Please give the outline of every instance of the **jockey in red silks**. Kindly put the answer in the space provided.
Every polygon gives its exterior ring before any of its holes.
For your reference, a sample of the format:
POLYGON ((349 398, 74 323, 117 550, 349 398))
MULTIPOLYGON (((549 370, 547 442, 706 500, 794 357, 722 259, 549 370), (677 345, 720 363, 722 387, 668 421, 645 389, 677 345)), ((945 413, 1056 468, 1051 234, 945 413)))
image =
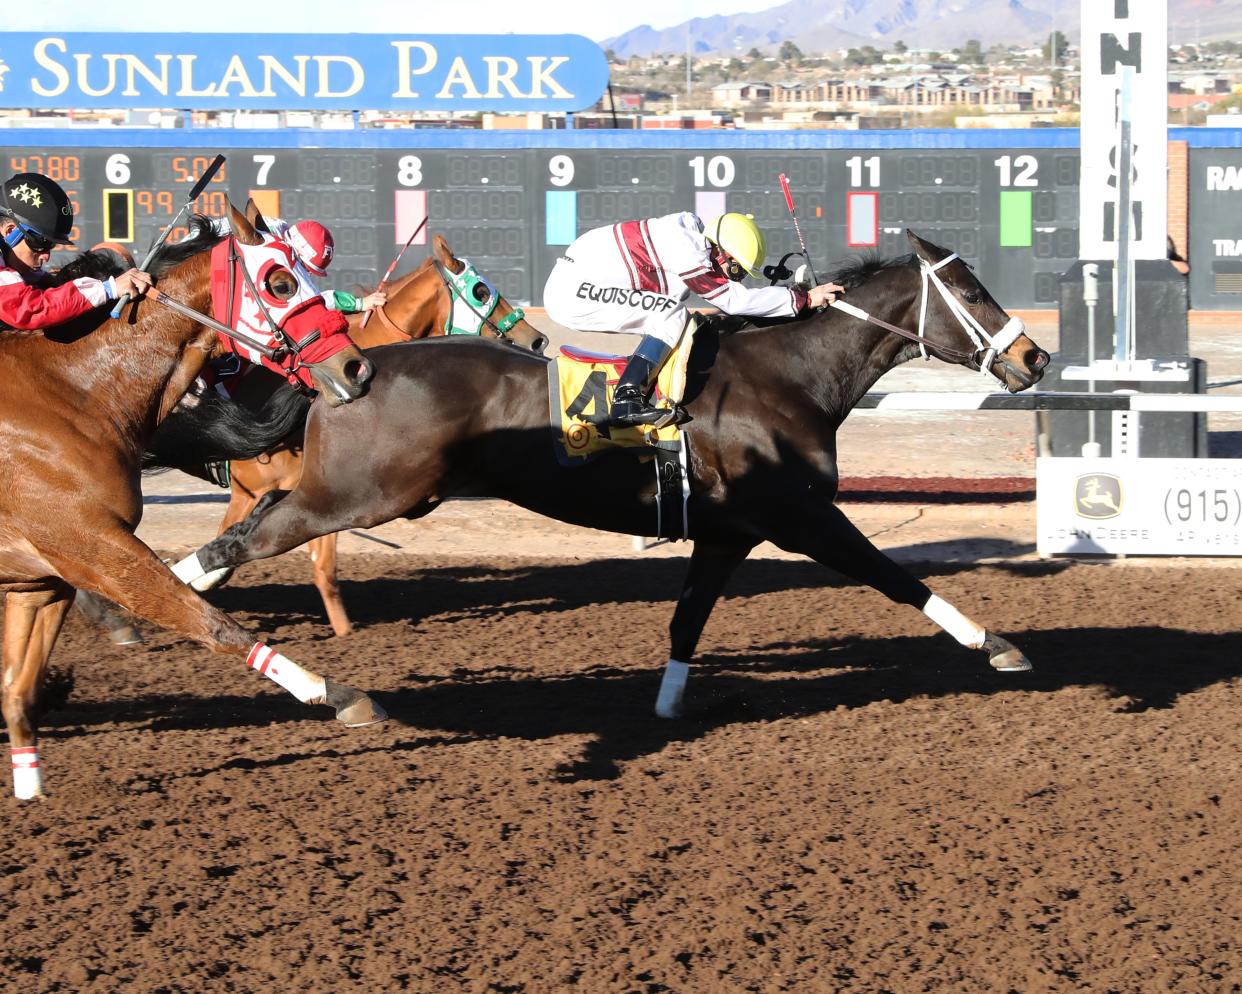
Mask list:
POLYGON ((544 289, 544 304, 551 320, 581 331, 637 333, 643 336, 618 381, 609 414, 612 422, 628 425, 654 424, 669 413, 651 405, 648 398, 660 369, 681 337, 689 316, 684 302, 692 292, 727 313, 763 317, 793 317, 831 302, 843 288, 831 283, 805 290, 793 286, 745 287, 740 282, 747 274, 758 278, 766 252, 765 238, 750 214, 726 213, 705 224, 695 213, 683 212, 660 217, 624 222, 587 231, 573 242, 554 266, 544 289))
POLYGON ((0 321, 12 328, 27 330, 48 328, 74 319, 125 294, 140 298, 153 283, 149 275, 135 268, 105 281, 84 277, 53 287, 42 286, 49 274, 43 269, 56 245, 73 245, 69 238, 74 222, 73 206, 63 189, 54 181, 36 173, 18 173, 0 185, 0 296, 0 321))
MULTIPOLYGON (((334 255, 334 240, 330 231, 321 222, 306 220, 289 223, 279 218, 264 218, 271 233, 282 239, 293 251, 302 267, 313 277, 323 278, 334 255)), ((367 311, 383 306, 388 299, 383 290, 377 290, 363 297, 358 297, 348 292, 329 290, 321 294, 328 308, 346 313, 367 311)))

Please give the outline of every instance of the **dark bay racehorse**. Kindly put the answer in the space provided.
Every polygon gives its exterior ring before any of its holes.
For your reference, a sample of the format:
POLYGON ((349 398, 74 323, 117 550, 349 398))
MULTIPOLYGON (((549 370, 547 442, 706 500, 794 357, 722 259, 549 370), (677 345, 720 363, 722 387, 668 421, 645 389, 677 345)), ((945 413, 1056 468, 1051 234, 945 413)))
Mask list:
MULTIPOLYGON (((345 724, 366 724, 384 716, 365 695, 309 672, 266 646, 177 580, 165 565, 134 533, 142 512, 140 485, 143 445, 173 408, 216 346, 216 333, 189 317, 144 301, 135 320, 106 320, 107 307, 49 332, 5 332, 0 339, 0 477, 0 593, 5 594, 2 705, 12 750, 16 794, 28 798, 43 793, 35 726, 39 683, 76 587, 107 597, 139 616, 253 666, 306 703, 328 703, 345 724)), ((153 266, 164 292, 202 313, 210 306, 209 249, 219 240, 206 218, 196 218, 190 240, 164 247, 153 266)), ((233 211, 233 226, 239 240, 260 240, 243 216, 233 211)))
MULTIPOLYGON (((523 312, 515 308, 468 263, 454 256, 442 236, 432 237, 432 253, 417 268, 390 285, 387 303, 366 322, 362 313, 349 315, 349 335, 357 345, 364 348, 449 334, 473 335, 502 340, 542 354, 547 338, 524 319, 523 312)), ((296 436, 289 443, 257 458, 230 462, 231 498, 219 531, 244 519, 263 495, 276 489, 293 489, 302 474, 301 438, 296 436)), ((308 544, 314 579, 335 634, 341 637, 353 630, 337 583, 337 539, 335 533, 315 538, 308 544)), ((283 381, 261 366, 243 378, 235 395, 245 406, 257 409, 283 381)), ((208 590, 228 576, 225 570, 194 584, 196 590, 208 590)), ((254 222, 257 212, 248 204, 247 217, 254 222)))
MULTIPOLYGON (((836 432, 852 408, 883 372, 925 351, 973 369, 983 363, 1012 392, 1038 382, 1049 358, 999 306, 962 260, 908 232, 915 254, 901 260, 870 260, 833 275, 854 307, 905 330, 919 328, 925 337, 915 342, 835 309, 795 321, 728 332, 709 325, 696 339, 686 403, 691 444, 690 568, 671 623, 671 652, 655 710, 664 717, 679 714, 688 667, 709 614, 732 571, 764 540, 810 557, 921 611, 965 646, 982 650, 1000 671, 1031 668, 1021 651, 932 594, 926 585, 878 551, 833 503, 837 490, 836 432)), ((345 408, 312 410, 305 436, 307 458, 299 485, 289 495, 269 494, 250 517, 177 566, 182 577, 281 553, 319 534, 425 515, 450 496, 498 497, 567 522, 624 533, 655 534, 653 471, 629 452, 614 450, 579 468, 562 468, 550 443, 546 360, 484 343, 441 340, 412 347, 371 350, 379 371, 368 397, 345 408)))

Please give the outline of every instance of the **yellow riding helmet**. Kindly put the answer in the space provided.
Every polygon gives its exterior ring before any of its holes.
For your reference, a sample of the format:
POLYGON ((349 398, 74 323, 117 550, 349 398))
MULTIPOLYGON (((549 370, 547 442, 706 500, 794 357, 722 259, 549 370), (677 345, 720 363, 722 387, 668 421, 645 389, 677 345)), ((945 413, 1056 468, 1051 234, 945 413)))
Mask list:
POLYGON ((708 240, 727 253, 753 277, 761 276, 760 268, 766 256, 766 244, 764 235, 754 221, 753 215, 730 212, 714 218, 705 225, 705 234, 708 240))

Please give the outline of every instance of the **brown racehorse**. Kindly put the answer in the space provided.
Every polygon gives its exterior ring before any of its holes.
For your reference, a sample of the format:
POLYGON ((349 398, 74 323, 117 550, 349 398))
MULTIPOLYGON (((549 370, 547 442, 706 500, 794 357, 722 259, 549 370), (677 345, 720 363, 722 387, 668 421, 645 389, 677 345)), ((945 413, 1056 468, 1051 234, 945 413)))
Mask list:
MULTIPOLYGON (((446 273, 457 277, 467 272, 467 263, 455 257, 441 235, 432 238, 432 254, 420 266, 391 285, 386 305, 375 312, 364 327, 363 313, 349 315, 349 336, 363 348, 449 334, 454 307, 462 294, 446 273)), ((301 445, 283 447, 257 458, 230 462, 231 498, 219 532, 244 519, 263 495, 274 490, 294 489, 303 470, 301 445)), ((486 338, 498 338, 541 354, 548 339, 523 319, 507 300, 485 282, 470 282, 471 298, 465 304, 481 319, 470 333, 486 338)), ((353 631, 337 583, 337 537, 335 533, 317 538, 308 543, 315 581, 336 636, 343 636, 353 631)), ((281 380, 265 370, 257 369, 242 380, 236 397, 249 407, 261 404, 281 380)), ((209 589, 227 578, 227 570, 194 584, 199 591, 209 589)), ((254 221, 255 213, 248 204, 247 215, 254 221)))
MULTIPOLYGON (((688 669, 704 625, 728 578, 755 546, 764 541, 803 554, 920 611, 964 646, 982 651, 996 670, 1026 671, 1031 665, 1017 648, 935 596, 924 583, 878 550, 833 503, 838 487, 836 431, 867 390, 889 369, 921 353, 989 373, 1014 392, 1038 382, 1049 360, 958 257, 908 232, 913 254, 902 259, 861 261, 830 276, 847 289, 848 311, 833 309, 803 319, 731 330, 727 322, 710 323, 694 340, 685 405, 690 420, 689 570, 670 626, 671 651, 655 709, 663 717, 679 714, 688 669)), ((305 429, 306 464, 295 491, 269 494, 249 517, 176 567, 183 578, 284 552, 321 533, 425 515, 451 496, 496 497, 574 524, 637 535, 655 534, 657 482, 650 467, 629 452, 616 448, 579 467, 564 467, 558 459, 549 423, 547 361, 484 343, 439 340, 408 349, 389 347, 370 350, 379 370, 364 401, 330 412, 312 409, 305 429)))
MULTIPOLYGON (((328 703, 346 725, 367 724, 385 717, 366 695, 309 672, 267 647, 176 579, 165 564, 133 533, 141 517, 140 464, 145 442, 183 394, 216 346, 216 332, 183 315, 144 301, 134 320, 106 320, 106 308, 49 332, 0 333, 0 455, 0 591, 5 595, 2 706, 13 754, 15 791, 22 798, 43 793, 36 741, 37 697, 42 675, 76 588, 86 589, 113 600, 140 617, 224 653, 246 661, 306 703, 328 703)), ((206 219, 197 218, 192 238, 163 248, 152 267, 164 292, 203 313, 209 308, 209 249, 220 239, 206 219)), ((232 220, 238 240, 252 244, 260 239, 243 215, 234 210, 232 220)))

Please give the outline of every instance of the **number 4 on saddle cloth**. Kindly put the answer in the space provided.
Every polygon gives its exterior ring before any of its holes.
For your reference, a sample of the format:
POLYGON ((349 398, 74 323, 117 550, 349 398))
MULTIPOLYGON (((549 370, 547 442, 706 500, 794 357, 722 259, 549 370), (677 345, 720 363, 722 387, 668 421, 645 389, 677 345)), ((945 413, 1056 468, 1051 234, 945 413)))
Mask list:
POLYGON ((250 335, 272 348, 287 351, 278 361, 221 334, 223 348, 253 363, 261 364, 287 379, 290 383, 312 389, 322 388, 327 401, 334 406, 360 396, 360 386, 369 379, 369 360, 363 358, 347 334, 348 324, 341 312, 329 309, 319 292, 302 271, 288 245, 266 233, 261 244, 247 245, 229 236, 212 249, 211 265, 212 313, 216 320, 250 335), (368 364, 367 374, 345 369, 343 351, 350 350, 350 360, 368 364))
MULTIPOLYGON (((677 418, 663 428, 655 425, 628 426, 610 422, 609 413, 613 392, 628 357, 591 352, 564 345, 549 365, 549 404, 556 454, 562 466, 580 466, 608 449, 631 448, 638 459, 652 460, 657 489, 655 536, 680 540, 688 534, 688 434, 682 431, 677 418)), ((686 390, 688 365, 696 322, 690 322, 676 349, 663 366, 654 389, 653 403, 676 415, 686 390)))

